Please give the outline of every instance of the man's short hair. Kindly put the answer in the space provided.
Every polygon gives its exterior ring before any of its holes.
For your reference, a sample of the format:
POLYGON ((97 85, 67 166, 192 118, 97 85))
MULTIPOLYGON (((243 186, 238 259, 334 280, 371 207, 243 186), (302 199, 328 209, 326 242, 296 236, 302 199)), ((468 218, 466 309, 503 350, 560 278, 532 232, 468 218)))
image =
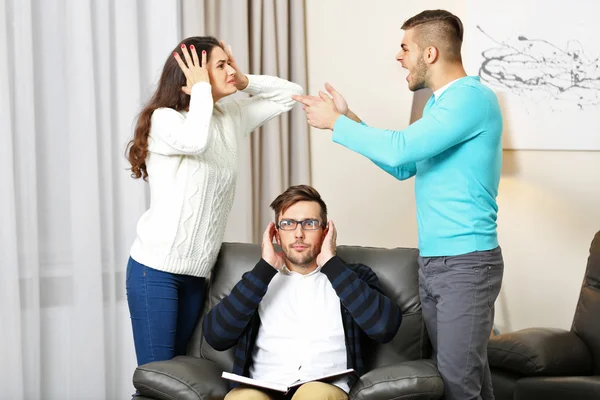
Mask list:
POLYGON ((317 190, 310 186, 306 185, 297 185, 290 187, 273 201, 270 206, 275 212, 275 221, 278 222, 280 215, 285 212, 288 208, 301 201, 308 201, 317 202, 320 206, 321 210, 320 215, 324 227, 327 223, 327 207, 317 190))
POLYGON ((445 10, 426 10, 405 21, 400 29, 406 30, 415 28, 414 40, 421 49, 431 46, 438 48, 441 57, 450 61, 461 61, 461 49, 463 38, 463 25, 460 18, 445 10))

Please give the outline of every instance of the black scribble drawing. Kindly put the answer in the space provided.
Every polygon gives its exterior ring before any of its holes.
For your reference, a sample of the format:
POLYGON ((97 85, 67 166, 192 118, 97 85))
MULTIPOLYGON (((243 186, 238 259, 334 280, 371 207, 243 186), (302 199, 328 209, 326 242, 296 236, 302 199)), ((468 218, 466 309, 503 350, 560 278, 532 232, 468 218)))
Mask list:
POLYGON ((508 90, 520 96, 526 97, 536 103, 549 102, 549 106, 554 110, 576 107, 581 110, 600 105, 600 57, 589 59, 579 42, 574 40, 568 42, 566 49, 562 49, 546 40, 538 39, 530 39, 521 35, 510 43, 497 41, 485 32, 481 27, 477 26, 480 31, 499 46, 482 51, 483 60, 478 74, 482 80, 494 86, 508 90))

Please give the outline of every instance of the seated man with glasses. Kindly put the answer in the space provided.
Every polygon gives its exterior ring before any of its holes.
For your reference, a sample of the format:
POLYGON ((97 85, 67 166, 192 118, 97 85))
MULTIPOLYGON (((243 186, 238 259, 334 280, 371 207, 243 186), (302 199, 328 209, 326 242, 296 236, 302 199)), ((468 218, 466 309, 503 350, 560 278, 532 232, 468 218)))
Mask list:
MULTIPOLYGON (((402 317, 399 307, 383 293, 376 275, 368 266, 347 264, 336 256, 336 230, 332 221, 327 222, 327 209, 319 193, 311 186, 302 185, 289 188, 272 202, 276 223, 271 222, 264 233, 262 243, 262 257, 251 271, 246 272, 228 295, 209 312, 202 323, 206 341, 217 350, 222 351, 236 346, 232 373, 262 381, 288 385, 293 382, 311 380, 347 369, 354 369, 358 376, 364 373, 363 355, 360 348, 365 336, 381 343, 390 342, 399 329, 402 317), (273 237, 282 250, 282 254, 275 251, 273 237)), ((313 381, 304 384, 286 394, 232 382, 232 389, 224 399, 345 399, 357 376, 345 375, 329 383, 313 381)))

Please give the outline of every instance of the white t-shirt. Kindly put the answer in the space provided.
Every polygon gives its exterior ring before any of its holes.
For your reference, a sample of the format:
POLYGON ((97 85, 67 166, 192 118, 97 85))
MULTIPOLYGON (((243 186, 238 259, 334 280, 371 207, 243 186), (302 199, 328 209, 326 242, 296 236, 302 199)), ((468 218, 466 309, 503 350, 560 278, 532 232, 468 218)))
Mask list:
MULTIPOLYGON (((318 269, 309 274, 304 275, 294 272, 278 273, 272 280, 258 310, 261 321, 253 354, 253 363, 250 369, 250 378, 289 385, 298 380, 306 380, 347 369, 347 356, 340 300, 327 277, 318 269)), ((348 393, 347 377, 332 383, 348 393)))

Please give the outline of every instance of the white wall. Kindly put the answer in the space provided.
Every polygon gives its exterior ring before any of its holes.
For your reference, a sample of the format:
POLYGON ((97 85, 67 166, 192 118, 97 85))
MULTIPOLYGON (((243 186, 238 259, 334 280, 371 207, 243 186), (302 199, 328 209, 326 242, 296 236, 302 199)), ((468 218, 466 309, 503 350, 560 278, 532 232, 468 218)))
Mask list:
MULTIPOLYGON (((497 327, 503 332, 533 326, 550 326, 569 329, 578 296, 590 242, 595 232, 600 229, 600 152, 559 152, 505 151, 503 172, 498 200, 499 206, 499 236, 505 259, 505 277, 502 291, 497 303, 497 327)), ((316 94, 327 80, 346 97, 352 110, 368 123, 376 127, 400 129, 408 125, 413 94, 407 89, 404 72, 394 59, 402 38, 400 27, 405 19, 425 9, 444 8, 455 13, 465 20, 465 0, 404 2, 393 0, 368 1, 356 0, 307 1, 309 94, 316 94)), ((416 247, 417 241, 413 180, 399 182, 380 170, 365 158, 333 143, 330 132, 312 129, 311 134, 312 183, 322 194, 338 227, 338 240, 340 244, 392 247, 416 247)))

